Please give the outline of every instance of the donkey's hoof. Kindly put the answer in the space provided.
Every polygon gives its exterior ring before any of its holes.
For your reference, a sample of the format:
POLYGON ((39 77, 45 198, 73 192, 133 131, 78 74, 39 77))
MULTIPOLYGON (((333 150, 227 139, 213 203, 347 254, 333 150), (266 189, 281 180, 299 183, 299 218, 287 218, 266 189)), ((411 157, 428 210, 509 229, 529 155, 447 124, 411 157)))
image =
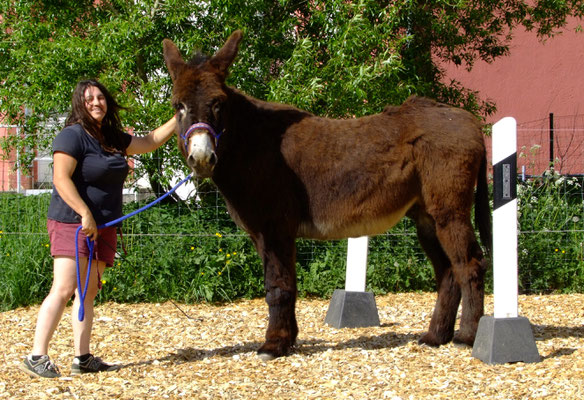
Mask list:
POLYGON ((263 361, 264 362, 268 362, 274 360, 276 357, 274 355, 267 353, 258 353, 257 355, 259 359, 263 361))
POLYGON ((431 332, 427 332, 423 335, 422 335, 418 341, 419 344, 423 345, 427 345, 433 347, 438 347, 449 342, 451 338, 442 338, 431 332))
POLYGON ((466 335, 458 333, 458 334, 454 336, 453 341, 455 344, 459 345, 463 345, 471 347, 473 347, 475 338, 475 335, 466 335))
POLYGON ((288 355, 290 348, 287 341, 277 340, 267 340, 257 351, 258 357, 265 361, 272 360, 276 358, 288 355))

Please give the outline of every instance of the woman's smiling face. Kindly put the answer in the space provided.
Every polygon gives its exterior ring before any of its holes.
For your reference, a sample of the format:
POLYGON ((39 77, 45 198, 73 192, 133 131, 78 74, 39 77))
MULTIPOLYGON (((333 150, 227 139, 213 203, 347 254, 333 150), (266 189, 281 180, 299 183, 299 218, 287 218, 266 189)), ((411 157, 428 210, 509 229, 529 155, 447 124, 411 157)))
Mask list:
POLYGON ((98 87, 92 86, 88 86, 84 93, 85 106, 90 115, 100 124, 105 116, 107 111, 107 103, 106 99, 104 95, 98 87))

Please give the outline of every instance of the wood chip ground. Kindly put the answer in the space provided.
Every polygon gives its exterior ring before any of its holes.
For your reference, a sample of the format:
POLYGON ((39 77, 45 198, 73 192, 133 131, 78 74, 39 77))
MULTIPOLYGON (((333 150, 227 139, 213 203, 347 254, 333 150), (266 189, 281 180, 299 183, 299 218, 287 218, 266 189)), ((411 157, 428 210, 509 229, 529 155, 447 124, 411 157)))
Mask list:
MULTIPOLYGON (((38 306, 0 313, 0 342, 2 346, 0 377, 0 399, 329 399, 584 399, 584 295, 520 296, 518 313, 531 321, 541 362, 489 365, 471 356, 472 349, 451 344, 436 348, 417 345, 417 340, 428 326, 435 299, 433 293, 380 295, 376 299, 381 325, 373 328, 335 329, 323 323, 330 301, 317 299, 300 299, 297 305, 297 316, 300 329, 297 346, 290 356, 267 362, 260 361, 255 352, 262 343, 267 323, 267 306, 262 299, 241 301, 219 306, 205 304, 179 305, 189 318, 171 303, 159 304, 105 304, 97 307, 92 344, 93 352, 107 361, 124 365, 119 371, 71 377, 70 368, 73 355, 69 307, 51 344, 50 355, 60 367, 64 377, 52 380, 31 378, 16 368, 24 355, 30 352, 38 306)), ((487 297, 486 313, 492 315, 492 297, 487 297)))

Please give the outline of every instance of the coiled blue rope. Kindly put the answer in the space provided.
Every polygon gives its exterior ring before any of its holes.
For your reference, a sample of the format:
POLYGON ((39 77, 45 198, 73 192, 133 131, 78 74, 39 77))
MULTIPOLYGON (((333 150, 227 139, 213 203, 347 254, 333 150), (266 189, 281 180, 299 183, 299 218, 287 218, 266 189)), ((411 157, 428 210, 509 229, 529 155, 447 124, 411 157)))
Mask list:
MULTIPOLYGON (((79 257, 79 253, 78 236, 82 226, 79 226, 76 231, 75 239, 77 286, 80 298, 80 303, 78 315, 78 320, 83 322, 85 312, 84 307, 84 303, 86 296, 89 282, 94 246, 94 242, 87 237, 86 238, 86 242, 89 249, 89 253, 86 277, 84 288, 82 291, 81 286, 81 279, 79 257)), ((148 209, 161 201, 174 192, 184 183, 192 177, 192 173, 176 184, 170 191, 148 204, 124 216, 97 227, 99 229, 101 229, 113 226, 135 215, 148 209)))

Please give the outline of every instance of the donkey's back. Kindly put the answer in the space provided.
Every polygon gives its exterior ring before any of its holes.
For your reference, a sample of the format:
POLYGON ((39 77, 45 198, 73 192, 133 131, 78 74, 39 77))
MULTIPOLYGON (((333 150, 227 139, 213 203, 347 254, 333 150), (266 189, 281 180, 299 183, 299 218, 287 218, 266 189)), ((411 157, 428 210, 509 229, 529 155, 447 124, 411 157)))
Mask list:
MULTIPOLYGON (((433 198, 443 203, 453 196, 471 197, 485 149, 480 125, 474 116, 466 111, 441 104, 425 98, 412 97, 399 107, 389 106, 380 114, 355 119, 339 120, 315 117, 305 118, 289 127, 282 140, 281 151, 289 166, 301 180, 306 190, 310 219, 302 222, 298 236, 322 239, 331 239, 383 233, 394 225, 413 207, 433 207, 433 198)), ((469 210, 473 203, 465 202, 465 208, 469 210)))

